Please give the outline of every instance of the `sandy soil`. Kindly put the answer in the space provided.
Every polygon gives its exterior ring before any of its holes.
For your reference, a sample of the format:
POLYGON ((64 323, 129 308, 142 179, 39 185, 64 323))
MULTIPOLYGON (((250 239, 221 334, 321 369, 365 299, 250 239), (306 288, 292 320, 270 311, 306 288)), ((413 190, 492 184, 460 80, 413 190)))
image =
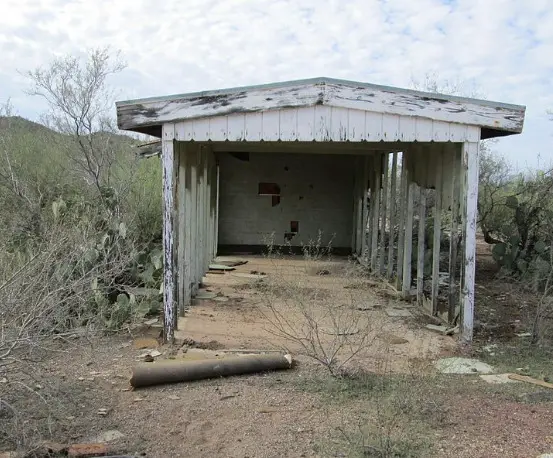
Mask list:
MULTIPOLYGON (((374 410, 372 397, 323 394, 325 387, 316 388, 330 377, 320 365, 297 354, 300 346, 270 334, 271 316, 266 307, 268 302, 297 321, 302 317, 296 303, 353 306, 361 329, 366 322, 372 344, 360 354, 354 364, 366 370, 382 369, 381 361, 391 362, 386 368, 391 374, 412 371, 416 363, 426 371, 432 358, 455 353, 455 340, 424 329, 416 310, 390 297, 386 290, 360 278, 344 260, 306 263, 302 260, 282 259, 275 263, 262 258, 247 257, 248 263, 222 275, 206 275, 203 291, 216 293, 219 299, 196 300, 179 325, 179 338, 196 341, 189 347, 159 347, 160 358, 217 358, 241 349, 272 350, 286 348, 300 362, 295 369, 282 372, 129 390, 129 375, 145 349, 135 348, 138 342, 150 342, 159 332, 159 327, 144 327, 125 336, 107 337, 91 342, 63 343, 49 359, 34 366, 34 377, 42 382, 35 391, 52 403, 59 399, 59 409, 50 409, 55 421, 49 426, 53 441, 65 443, 93 441, 106 431, 117 430, 125 436, 110 442, 111 451, 151 457, 286 457, 353 456, 345 445, 339 454, 329 454, 328 443, 339 439, 339 428, 352 428, 374 410), (409 310, 410 317, 389 317, 386 310, 409 310), (252 271, 264 273, 263 280, 249 277, 252 271), (279 286, 289 288, 286 294, 278 294, 279 286), (99 415, 99 409, 105 409, 106 415, 99 415)), ((552 449, 553 403, 531 405, 513 401, 512 393, 490 395, 476 376, 465 376, 447 383, 454 388, 435 395, 447 406, 439 423, 431 428, 431 441, 437 445, 429 456, 488 457, 531 457, 552 449)), ((29 402, 37 403, 37 397, 29 395, 29 402)), ((435 402, 428 394, 424 402, 435 402)))

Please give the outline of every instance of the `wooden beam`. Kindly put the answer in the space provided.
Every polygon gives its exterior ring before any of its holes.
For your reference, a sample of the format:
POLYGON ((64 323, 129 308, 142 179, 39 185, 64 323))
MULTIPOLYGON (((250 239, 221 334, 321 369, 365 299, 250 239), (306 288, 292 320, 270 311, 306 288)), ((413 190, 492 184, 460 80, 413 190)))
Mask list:
POLYGON ((433 238, 432 271, 432 291, 431 295, 432 311, 432 315, 436 315, 437 311, 439 290, 439 275, 440 255, 441 233, 441 228, 443 181, 443 158, 444 154, 443 147, 437 147, 435 182, 435 202, 433 220, 434 229, 433 238))
POLYGON ((371 236, 370 238, 370 230, 372 227, 373 199, 373 171, 374 157, 365 157, 362 188, 363 195, 362 212, 362 237, 361 241, 362 245, 361 252, 361 257, 366 264, 369 258, 371 236), (370 191, 370 202, 369 199, 369 189, 370 191))
POLYGON ((187 244, 186 225, 187 208, 186 205, 186 146, 180 142, 176 142, 176 155, 179 159, 178 164, 178 181, 177 188, 176 211, 178 220, 177 225, 177 236, 178 242, 177 246, 178 288, 178 295, 177 293, 178 303, 179 315, 184 317, 185 308, 188 303, 187 284, 190 280, 187 278, 186 259, 186 242, 187 244))
POLYGON ((389 244, 387 266, 387 277, 390 281, 393 275, 395 260, 395 235, 396 215, 397 181, 397 167, 398 153, 393 151, 392 160, 391 182, 390 187, 390 227, 389 244))
POLYGON ((163 124, 162 147, 162 170, 163 192, 163 265, 164 268, 163 277, 164 330, 163 337, 165 342, 170 343, 174 340, 175 323, 176 299, 175 269, 174 262, 175 258, 174 247, 175 243, 174 238, 174 213, 175 209, 174 200, 174 167, 175 163, 174 144, 174 124, 163 124))
POLYGON ((471 344, 473 336, 474 300, 474 296, 476 256, 476 237, 477 215, 478 182, 479 172, 479 142, 465 142, 463 148, 464 189, 466 189, 465 198, 463 204, 465 208, 464 235, 464 282, 462 286, 463 293, 461 331, 462 341, 466 344, 471 344))
POLYGON ((410 174, 408 171, 407 205, 406 207, 404 243, 403 254, 403 269, 402 292, 405 298, 410 295, 412 275, 411 269, 412 263, 413 213, 414 215, 414 196, 416 185, 410 178, 410 174))
POLYGON ((425 254, 425 232, 427 191, 423 186, 419 186, 419 215, 418 230, 417 253, 417 301, 421 306, 424 305, 424 276, 425 254))
POLYGON ((450 235, 449 258, 449 269, 448 319, 449 324, 454 324, 456 317, 457 300, 456 287, 457 267, 459 236, 458 237, 460 212, 459 205, 461 188, 460 183, 461 174, 460 159, 460 149, 455 145, 447 148, 447 153, 454 156, 452 164, 451 199, 451 222, 450 235))
MULTIPOLYGON (((379 257, 379 274, 383 275, 385 271, 385 262, 388 257, 386 250, 386 230, 388 219, 387 213, 389 177, 389 153, 385 153, 382 155, 383 159, 382 186, 381 209, 380 232, 379 257)), ((388 249, 390 248, 388 238, 388 249)))
POLYGON ((215 227, 214 250, 213 257, 216 258, 218 250, 219 226, 219 213, 220 191, 220 168, 217 160, 216 171, 216 196, 215 219, 215 227))
POLYGON ((196 294, 198 286, 197 281, 197 255, 198 247, 197 243, 198 239, 198 231, 197 227, 198 213, 197 199, 198 193, 198 171, 199 147, 195 145, 191 150, 190 158, 191 172, 190 214, 191 234, 190 274, 191 290, 192 297, 196 294))
POLYGON ((374 196, 372 197, 373 203, 373 211, 371 227, 371 258, 370 264, 373 274, 377 269, 378 248, 379 230, 380 204, 381 194, 381 185, 382 163, 382 153, 377 153, 374 158, 374 196))
POLYGON ((403 275, 405 239, 405 231, 408 196, 408 181, 407 158, 405 150, 402 154, 401 176, 400 185, 400 199, 399 203, 400 207, 399 211, 398 240, 397 270, 396 283, 396 287, 399 291, 403 289, 403 275))
POLYGON ((353 198, 353 215, 352 248, 352 252, 358 256, 359 256, 361 241, 361 214, 362 208, 361 199, 362 195, 361 188, 361 178, 360 174, 361 162, 361 157, 355 157, 355 164, 353 172, 352 170, 354 183, 353 198))

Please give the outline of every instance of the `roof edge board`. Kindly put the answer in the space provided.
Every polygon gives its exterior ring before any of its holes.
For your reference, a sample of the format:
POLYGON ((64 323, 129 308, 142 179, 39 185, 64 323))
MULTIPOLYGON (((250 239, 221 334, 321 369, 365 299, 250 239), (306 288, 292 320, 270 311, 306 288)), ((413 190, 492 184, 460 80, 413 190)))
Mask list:
POLYGON ((526 106, 501 102, 490 100, 466 97, 410 89, 341 79, 322 77, 303 79, 255 85, 239 86, 228 88, 210 90, 150 97, 117 101, 115 106, 120 107, 151 102, 160 102, 181 99, 186 99, 231 94, 255 90, 267 90, 283 88, 294 86, 318 85, 335 84, 347 86, 354 86, 362 88, 402 93, 409 95, 439 99, 447 101, 465 102, 469 102, 484 106, 499 107, 518 110, 522 109, 526 109, 526 106))
POLYGON ((288 108, 302 108, 320 105, 386 114, 417 117, 468 125, 472 125, 496 131, 500 136, 501 132, 521 133, 524 124, 525 106, 438 94, 327 78, 315 78, 307 80, 299 80, 281 83, 207 91, 158 98, 139 99, 134 101, 116 102, 118 127, 124 130, 133 130, 137 131, 167 123, 220 116, 230 116, 237 113, 253 113, 288 108))

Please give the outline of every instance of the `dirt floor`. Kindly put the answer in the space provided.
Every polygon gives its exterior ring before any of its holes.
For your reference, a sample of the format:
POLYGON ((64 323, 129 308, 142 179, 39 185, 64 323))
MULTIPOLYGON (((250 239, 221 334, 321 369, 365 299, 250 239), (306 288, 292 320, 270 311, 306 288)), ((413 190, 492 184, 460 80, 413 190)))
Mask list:
MULTIPOLYGON (((534 457, 553 450, 553 397, 529 403, 525 395, 541 391, 528 384, 488 385, 476 375, 442 376, 433 371, 432 360, 456 354, 456 337, 445 336, 423 328, 428 320, 409 304, 396 300, 390 290, 364 277, 355 266, 344 259, 318 261, 290 258, 274 260, 252 256, 231 258, 248 262, 224 273, 207 275, 200 293, 207 298, 196 300, 179 323, 178 346, 160 348, 155 340, 159 333, 159 323, 150 322, 123 335, 86 341, 82 339, 56 343, 56 351, 47 359, 33 364, 32 371, 20 380, 30 389, 27 402, 36 404, 36 414, 19 424, 29 428, 34 422, 42 428, 40 432, 58 443, 107 442, 112 453, 152 457, 347 457, 351 456, 444 457, 534 457), (287 371, 129 390, 129 379, 133 366, 153 350, 161 352, 154 360, 215 358, 252 351, 290 351, 298 366, 287 371), (333 378, 321 364, 306 356, 301 341, 283 337, 275 311, 289 317, 291 329, 306 336, 305 318, 316 315, 321 326, 317 334, 324 348, 336 347, 346 334, 349 348, 362 347, 355 359, 345 366, 348 375, 333 378), (50 405, 47 412, 39 406, 50 405), (45 425, 48 413, 52 421, 45 425)), ((481 298, 495 297, 497 285, 487 280, 481 298)), ((339 361, 347 353, 342 347, 335 351, 339 361)))

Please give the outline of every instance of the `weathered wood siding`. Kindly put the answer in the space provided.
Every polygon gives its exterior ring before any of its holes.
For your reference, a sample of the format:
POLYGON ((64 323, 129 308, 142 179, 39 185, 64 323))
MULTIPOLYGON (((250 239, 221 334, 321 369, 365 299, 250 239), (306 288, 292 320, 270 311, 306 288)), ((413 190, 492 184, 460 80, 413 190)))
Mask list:
POLYGON ((451 122, 433 120, 417 117, 374 113, 351 108, 329 107, 317 105, 309 107, 278 109, 256 113, 236 113, 229 115, 183 121, 176 124, 176 139, 182 141, 209 141, 218 142, 223 141, 238 142, 279 141, 284 142, 311 141, 324 142, 383 142, 414 141, 423 142, 440 141, 460 142, 471 141, 476 136, 480 136, 480 128, 451 122))

